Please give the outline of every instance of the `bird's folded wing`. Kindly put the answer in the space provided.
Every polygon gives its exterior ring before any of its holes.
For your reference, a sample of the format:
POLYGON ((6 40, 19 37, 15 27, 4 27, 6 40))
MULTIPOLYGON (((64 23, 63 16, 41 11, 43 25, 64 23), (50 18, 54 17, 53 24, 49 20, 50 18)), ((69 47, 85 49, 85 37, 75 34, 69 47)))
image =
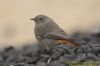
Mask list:
POLYGON ((63 32, 53 32, 49 33, 43 36, 45 38, 51 39, 64 40, 73 40, 75 38, 73 38, 67 34, 66 34, 63 32))

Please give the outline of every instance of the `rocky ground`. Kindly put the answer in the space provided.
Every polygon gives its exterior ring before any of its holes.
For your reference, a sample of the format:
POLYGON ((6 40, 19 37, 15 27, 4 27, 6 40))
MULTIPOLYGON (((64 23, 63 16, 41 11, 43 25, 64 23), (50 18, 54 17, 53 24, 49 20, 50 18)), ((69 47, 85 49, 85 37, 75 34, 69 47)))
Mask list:
POLYGON ((28 45, 21 48, 17 48, 11 47, 5 48, 4 50, 0 51, 0 66, 69 66, 68 62, 86 62, 90 61, 94 62, 96 61, 100 61, 100 34, 99 32, 93 33, 81 33, 77 32, 75 33, 71 36, 75 37, 76 40, 75 41, 79 43, 80 45, 81 43, 81 48, 78 49, 70 47, 71 46, 64 45, 60 45, 48 51, 49 50, 43 49, 39 50, 38 46, 28 46, 28 45))

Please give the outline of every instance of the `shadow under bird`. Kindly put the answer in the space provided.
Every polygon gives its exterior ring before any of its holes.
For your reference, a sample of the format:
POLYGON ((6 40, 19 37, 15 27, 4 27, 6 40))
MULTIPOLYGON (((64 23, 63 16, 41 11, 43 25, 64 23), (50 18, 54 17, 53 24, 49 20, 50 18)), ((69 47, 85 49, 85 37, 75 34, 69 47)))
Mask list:
POLYGON ((39 15, 37 16, 36 17, 31 19, 32 20, 34 20, 35 24, 35 26, 34 30, 35 36, 38 41, 39 43, 40 41, 40 46, 46 48, 46 49, 50 49, 58 45, 65 44, 67 44, 71 46, 76 48, 80 48, 80 45, 73 41, 75 39, 70 36, 62 29, 50 18, 44 15, 39 15))

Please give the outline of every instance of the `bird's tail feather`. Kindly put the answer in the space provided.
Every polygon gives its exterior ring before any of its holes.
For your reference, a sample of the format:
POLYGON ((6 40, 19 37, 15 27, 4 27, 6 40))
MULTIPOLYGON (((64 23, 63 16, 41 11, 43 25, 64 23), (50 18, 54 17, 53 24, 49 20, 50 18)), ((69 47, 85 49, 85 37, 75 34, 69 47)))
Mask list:
POLYGON ((80 45, 74 42, 75 41, 67 40, 66 43, 76 48, 80 48, 80 45))

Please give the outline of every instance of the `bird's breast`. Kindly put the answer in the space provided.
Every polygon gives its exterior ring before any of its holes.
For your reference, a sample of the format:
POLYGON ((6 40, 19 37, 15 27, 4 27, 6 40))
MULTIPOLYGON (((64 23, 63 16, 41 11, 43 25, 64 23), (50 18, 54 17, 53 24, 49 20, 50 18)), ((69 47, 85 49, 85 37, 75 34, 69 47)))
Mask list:
POLYGON ((62 30, 59 26, 54 23, 50 22, 46 23, 35 25, 35 31, 44 35, 51 32, 62 30))
POLYGON ((37 35, 45 35, 53 31, 54 31, 54 29, 52 25, 44 24, 39 24, 41 25, 36 25, 35 28, 34 32, 37 33, 39 34, 37 35))

